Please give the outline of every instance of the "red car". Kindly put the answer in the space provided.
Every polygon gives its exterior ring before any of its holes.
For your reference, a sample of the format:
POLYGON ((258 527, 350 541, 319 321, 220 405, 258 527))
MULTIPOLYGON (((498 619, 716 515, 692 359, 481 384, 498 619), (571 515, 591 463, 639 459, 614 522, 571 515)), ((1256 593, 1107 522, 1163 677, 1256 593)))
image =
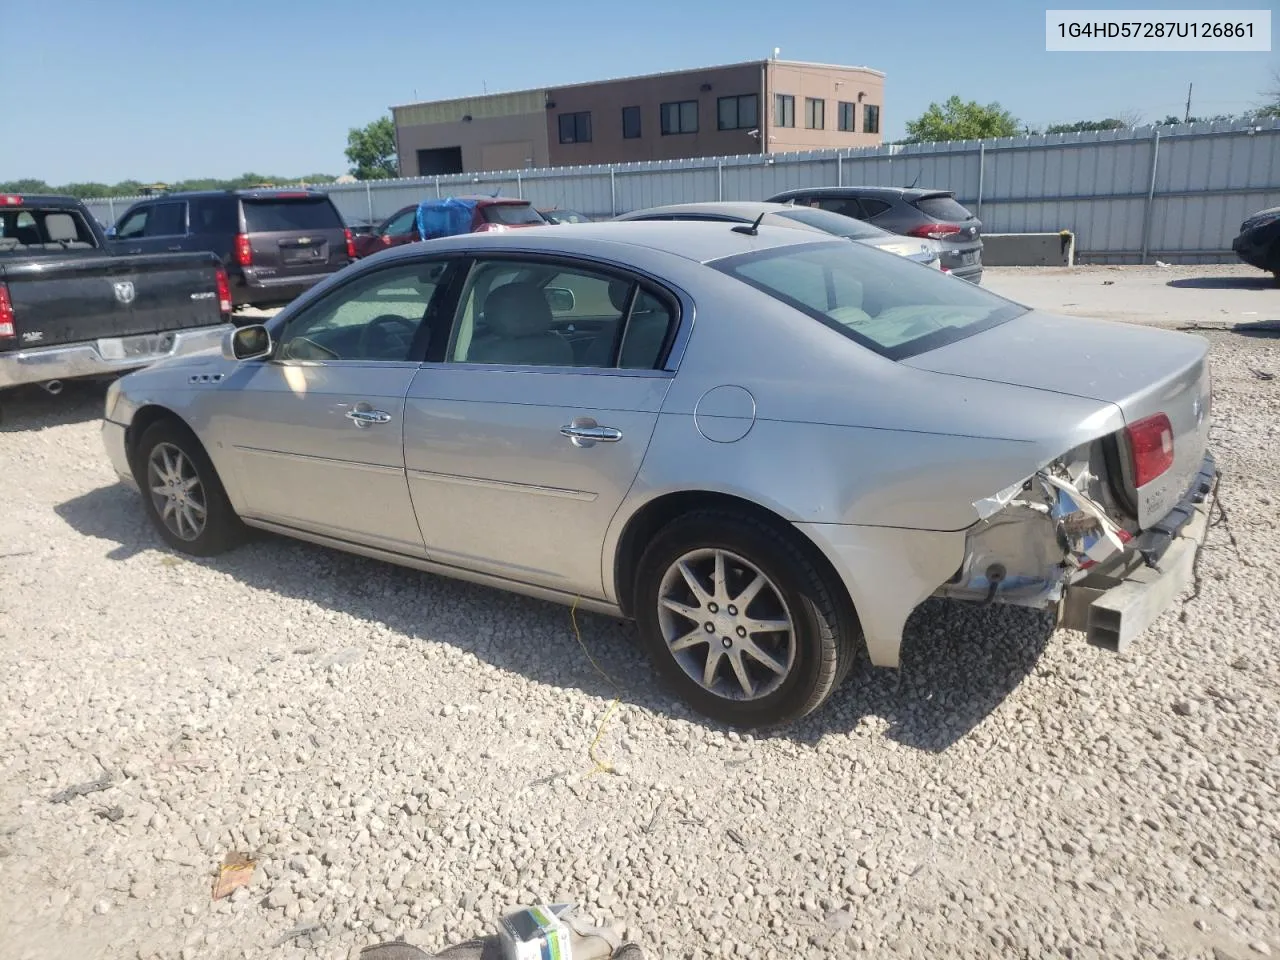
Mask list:
MULTIPOLYGON (((528 200, 483 196, 469 196, 457 198, 474 202, 475 210, 470 232, 478 232, 543 225, 548 223, 528 200)), ((420 237, 417 226, 418 203, 400 209, 368 233, 354 236, 355 254, 358 258, 366 257, 387 248, 418 241, 420 237)))

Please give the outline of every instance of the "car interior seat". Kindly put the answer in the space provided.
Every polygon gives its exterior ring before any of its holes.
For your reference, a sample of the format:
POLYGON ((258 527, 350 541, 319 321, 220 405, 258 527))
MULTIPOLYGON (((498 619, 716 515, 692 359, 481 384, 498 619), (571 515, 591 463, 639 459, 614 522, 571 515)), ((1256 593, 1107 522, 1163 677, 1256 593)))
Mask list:
POLYGON ((484 315, 489 334, 472 342, 466 360, 476 363, 500 363, 563 366, 572 366, 576 362, 570 343, 552 329, 553 315, 542 289, 532 283, 514 282, 495 288, 485 300, 484 315))

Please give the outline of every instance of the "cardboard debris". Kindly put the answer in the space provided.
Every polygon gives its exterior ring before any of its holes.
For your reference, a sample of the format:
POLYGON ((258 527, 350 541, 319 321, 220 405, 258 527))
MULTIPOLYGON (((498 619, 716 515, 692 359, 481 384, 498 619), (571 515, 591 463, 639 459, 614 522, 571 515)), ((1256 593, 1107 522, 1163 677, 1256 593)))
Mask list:
POLYGON ((232 851, 226 854, 220 867, 213 892, 214 901, 224 898, 242 886, 247 886, 251 881, 257 863, 246 854, 232 851))

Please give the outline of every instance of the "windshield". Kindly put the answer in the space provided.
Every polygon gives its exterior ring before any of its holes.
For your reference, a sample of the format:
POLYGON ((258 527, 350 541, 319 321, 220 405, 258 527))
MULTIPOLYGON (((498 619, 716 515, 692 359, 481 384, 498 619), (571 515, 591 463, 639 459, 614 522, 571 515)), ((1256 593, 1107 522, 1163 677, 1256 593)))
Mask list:
POLYGON ((246 229, 250 233, 260 233, 333 229, 343 229, 343 222, 328 199, 324 197, 303 199, 244 200, 243 205, 246 229))
POLYGON ((776 248, 715 261, 709 265, 754 287, 812 317, 889 359, 902 359, 960 340, 1027 312, 1027 308, 990 293, 977 286, 866 245, 825 242, 776 248))
POLYGON ((888 232, 859 220, 833 212, 811 207, 797 206, 786 210, 776 211, 777 216, 793 220, 837 236, 860 240, 870 239, 877 240, 892 236, 888 232))
POLYGON ((510 225, 539 224, 546 222, 533 206, 527 203, 499 203, 482 206, 482 216, 486 222, 510 225))

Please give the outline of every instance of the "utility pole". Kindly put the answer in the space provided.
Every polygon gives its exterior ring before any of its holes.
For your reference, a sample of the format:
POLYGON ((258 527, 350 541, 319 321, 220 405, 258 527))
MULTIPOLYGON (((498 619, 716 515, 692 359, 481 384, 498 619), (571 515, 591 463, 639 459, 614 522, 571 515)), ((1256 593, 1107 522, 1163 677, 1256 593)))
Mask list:
POLYGON ((1189 83, 1188 88, 1188 92, 1184 117, 1184 123, 1189 123, 1191 114, 1191 106, 1192 90, 1193 84, 1189 83))

